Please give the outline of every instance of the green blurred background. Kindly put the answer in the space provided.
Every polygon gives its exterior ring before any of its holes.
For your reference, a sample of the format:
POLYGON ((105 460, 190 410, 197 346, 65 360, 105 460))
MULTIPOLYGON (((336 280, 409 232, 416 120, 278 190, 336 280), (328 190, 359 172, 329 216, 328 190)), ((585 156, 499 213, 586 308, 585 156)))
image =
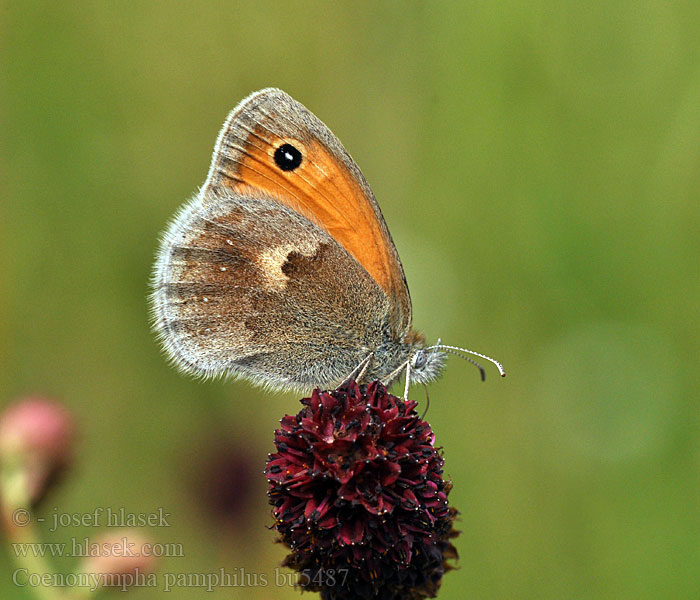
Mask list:
MULTIPOLYGON (((444 577, 441 599, 687 598, 700 596, 700 435, 698 421, 700 326, 700 4, 695 0, 573 3, 513 0, 499 3, 335 2, 176 3, 172 2, 6 2, 1 5, 0 405, 34 391, 58 397, 74 412, 81 433, 75 467, 42 510, 82 514, 99 506, 135 512, 171 512, 170 527, 141 530, 154 541, 183 543, 186 557, 163 559, 161 573, 273 572, 285 553, 271 531, 262 470, 279 417, 298 410, 297 396, 268 394, 245 383, 202 382, 183 377, 167 365, 148 328, 146 294, 158 236, 177 207, 203 183, 219 128, 229 110, 248 93, 268 85, 283 88, 317 114, 341 139, 372 185, 398 247, 411 288, 416 326, 428 335, 494 355, 505 363, 509 376, 501 381, 493 368, 482 385, 474 368, 453 358, 442 380, 432 386, 429 419, 446 454, 446 472, 454 482, 451 502, 461 510, 460 569, 444 577), (234 492, 217 489, 231 479, 234 492)), ((177 598, 297 598, 297 591, 273 586, 174 590, 177 598)), ((51 532, 46 522, 45 540, 58 542, 97 534, 93 528, 67 527, 51 532)), ((2 575, 0 598, 29 598, 2 575)), ((162 587, 130 591, 134 598, 161 598, 162 587)), ((0 574, 14 569, 9 550, 0 553, 0 574)), ((76 563, 64 558, 57 567, 68 572, 76 563)))

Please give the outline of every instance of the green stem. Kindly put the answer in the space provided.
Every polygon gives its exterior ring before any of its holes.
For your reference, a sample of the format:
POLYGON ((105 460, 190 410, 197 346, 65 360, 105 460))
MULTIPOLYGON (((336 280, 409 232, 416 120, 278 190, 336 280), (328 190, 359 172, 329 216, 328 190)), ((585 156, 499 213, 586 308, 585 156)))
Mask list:
MULTIPOLYGON (((39 576, 54 573, 52 566, 44 557, 34 553, 32 546, 38 551, 42 543, 35 516, 31 509, 26 465, 18 464, 6 457, 0 466, 0 515, 5 525, 11 544, 27 544, 26 553, 15 549, 11 553, 20 569, 25 569, 28 576, 35 574, 39 576)), ((35 586, 27 585, 39 600, 68 600, 87 597, 73 589, 67 590, 41 585, 35 586)))

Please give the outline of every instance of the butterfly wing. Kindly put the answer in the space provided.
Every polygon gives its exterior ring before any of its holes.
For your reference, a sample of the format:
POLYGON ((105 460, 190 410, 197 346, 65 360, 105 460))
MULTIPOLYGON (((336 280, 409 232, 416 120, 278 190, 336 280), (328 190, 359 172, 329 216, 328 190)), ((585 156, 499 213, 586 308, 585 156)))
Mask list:
POLYGON ((370 275, 384 291, 391 305, 391 327, 397 339, 403 339, 411 326, 411 301, 402 265, 376 199, 360 170, 339 141, 322 122, 302 105, 281 90, 269 88, 256 92, 241 102, 228 117, 219 136, 205 188, 214 190, 224 187, 240 193, 252 190, 265 193, 302 215, 326 232, 344 248, 370 275), (300 151, 301 162, 295 169, 284 170, 276 163, 275 154, 285 143, 300 151))
POLYGON ((224 189, 208 194, 204 203, 198 196, 178 214, 166 234, 156 270, 152 300, 156 330, 170 356, 182 370, 203 375, 244 375, 268 387, 305 389, 317 385, 329 386, 340 382, 372 350, 384 342, 390 309, 385 293, 366 271, 326 232, 275 199, 259 194, 240 194, 224 189))
POLYGON ((360 171, 334 135, 315 116, 282 91, 267 89, 249 96, 229 115, 219 136, 207 180, 197 196, 178 213, 164 238, 155 271, 152 304, 156 330, 171 357, 182 369, 206 376, 224 374, 244 375, 272 387, 307 388, 314 385, 330 386, 342 380, 372 351, 383 347, 383 359, 371 373, 375 378, 392 371, 405 357, 404 339, 410 330, 411 304, 402 266, 374 196, 360 171), (295 154, 290 165, 278 163, 280 148, 291 148, 295 154))

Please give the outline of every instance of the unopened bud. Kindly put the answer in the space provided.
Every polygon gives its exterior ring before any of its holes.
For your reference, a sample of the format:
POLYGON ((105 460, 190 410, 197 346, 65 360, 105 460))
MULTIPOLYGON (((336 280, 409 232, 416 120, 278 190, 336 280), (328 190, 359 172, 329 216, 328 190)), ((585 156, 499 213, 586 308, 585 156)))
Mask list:
POLYGON ((55 477, 70 461, 74 434, 72 418, 66 409, 54 401, 41 397, 29 397, 17 401, 6 409, 0 416, 0 465, 5 474, 11 473, 14 481, 21 480, 23 489, 19 495, 13 494, 16 498, 21 498, 30 504, 35 504, 42 498, 49 484, 55 477))
POLYGON ((91 543, 87 549, 88 556, 84 561, 81 571, 95 577, 103 587, 117 587, 126 588, 138 584, 141 579, 155 570, 156 558, 153 554, 153 546, 138 534, 130 531, 112 532, 91 543))

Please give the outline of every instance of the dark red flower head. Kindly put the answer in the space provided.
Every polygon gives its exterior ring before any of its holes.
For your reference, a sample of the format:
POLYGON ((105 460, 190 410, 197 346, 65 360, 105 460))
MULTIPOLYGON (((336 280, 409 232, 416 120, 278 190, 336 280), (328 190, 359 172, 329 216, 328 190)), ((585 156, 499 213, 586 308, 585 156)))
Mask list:
POLYGON ((457 511, 448 506, 447 496, 452 485, 442 477, 443 458, 434 445, 434 435, 429 425, 416 414, 414 401, 403 401, 392 395, 378 381, 363 387, 352 382, 332 392, 314 391, 311 397, 301 400, 304 407, 297 416, 285 416, 275 434, 276 453, 269 456, 266 471, 276 528, 292 551, 284 563, 299 571, 299 584, 303 589, 320 591, 323 599, 334 600, 363 598, 403 599, 434 597, 449 559, 456 558, 456 551, 448 539, 456 535, 452 527, 457 511))

